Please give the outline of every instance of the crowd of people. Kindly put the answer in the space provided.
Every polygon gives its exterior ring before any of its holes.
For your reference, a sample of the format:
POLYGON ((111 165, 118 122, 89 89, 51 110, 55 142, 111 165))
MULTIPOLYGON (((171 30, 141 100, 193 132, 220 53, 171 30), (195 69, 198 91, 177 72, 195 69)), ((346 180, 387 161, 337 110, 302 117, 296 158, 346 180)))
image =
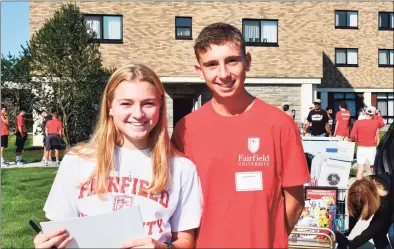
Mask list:
MULTIPOLYGON (((112 74, 105 88, 94 133, 89 141, 72 147, 62 160, 44 207, 46 217, 50 220, 59 220, 103 214, 138 205, 140 209, 146 234, 144 239, 124 241, 119 248, 253 248, 288 248, 288 237, 298 220, 304 205, 304 184, 311 181, 298 127, 294 121, 296 112, 287 105, 281 110, 249 94, 245 88, 246 73, 251 69, 252 56, 245 48, 245 41, 240 30, 226 23, 215 23, 203 28, 195 41, 194 48, 196 59, 195 69, 213 94, 213 98, 197 110, 187 115, 177 123, 171 138, 168 131, 166 101, 164 87, 155 72, 146 65, 132 64, 121 67, 112 74)), ((350 132, 350 114, 345 104, 341 104, 333 122, 332 109, 321 110, 321 102, 317 99, 307 118, 307 122, 303 128, 303 134, 309 132, 313 136, 335 136, 345 140, 357 140, 360 146, 370 147, 370 136, 376 136, 380 124, 373 108, 366 109, 367 119, 356 122, 350 132)), ((34 248, 65 248, 73 238, 65 229, 39 234, 34 238, 34 248)), ((46 121, 44 142, 47 150, 52 149, 52 141, 57 140, 61 133, 57 113, 52 113, 52 120, 46 121)), ((377 205, 365 208, 366 203, 352 195, 355 201, 353 216, 367 218, 370 213, 380 209, 377 205)), ((367 149, 360 154, 360 165, 371 156, 372 151, 367 149)), ((343 234, 344 246, 352 245, 343 234)), ((374 192, 375 201, 384 198, 374 192)), ((20 138, 26 133, 21 125, 20 138)), ((370 178, 369 183, 374 182, 379 178, 370 178)), ((362 192, 355 187, 355 193, 362 192)))
MULTIPOLYGON (((43 115, 43 136, 44 134, 43 146, 44 148, 42 161, 46 166, 50 160, 51 162, 51 151, 55 150, 56 164, 60 165, 60 158, 59 151, 62 146, 62 141, 61 139, 63 127, 62 123, 59 119, 59 116, 57 112, 53 112, 52 115, 43 115)), ((20 166, 26 165, 26 161, 22 157, 23 150, 28 137, 25 116, 26 111, 22 108, 16 118, 15 125, 15 165, 20 166)), ((1 105, 1 167, 5 168, 11 165, 4 158, 4 151, 8 148, 8 144, 10 132, 9 121, 7 109, 6 105, 1 105)))

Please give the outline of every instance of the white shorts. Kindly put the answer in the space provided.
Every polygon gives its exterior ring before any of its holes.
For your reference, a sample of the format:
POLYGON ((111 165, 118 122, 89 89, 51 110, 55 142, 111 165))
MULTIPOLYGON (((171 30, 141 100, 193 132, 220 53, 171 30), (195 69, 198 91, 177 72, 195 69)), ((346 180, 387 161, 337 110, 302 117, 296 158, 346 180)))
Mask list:
POLYGON ((369 165, 374 165, 375 158, 376 154, 376 147, 358 147, 357 150, 357 164, 365 165, 368 160, 369 165))

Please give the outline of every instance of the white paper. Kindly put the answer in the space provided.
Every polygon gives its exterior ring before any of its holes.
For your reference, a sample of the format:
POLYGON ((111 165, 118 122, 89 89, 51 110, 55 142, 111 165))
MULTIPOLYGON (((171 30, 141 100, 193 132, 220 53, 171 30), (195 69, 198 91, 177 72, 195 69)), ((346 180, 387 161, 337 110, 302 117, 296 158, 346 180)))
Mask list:
POLYGON ((60 221, 40 222, 41 226, 44 233, 55 231, 62 228, 66 229, 73 239, 68 245, 67 248, 119 248, 124 242, 135 239, 139 239, 147 237, 144 231, 141 213, 138 206, 129 208, 100 215, 94 216, 90 216, 60 221))

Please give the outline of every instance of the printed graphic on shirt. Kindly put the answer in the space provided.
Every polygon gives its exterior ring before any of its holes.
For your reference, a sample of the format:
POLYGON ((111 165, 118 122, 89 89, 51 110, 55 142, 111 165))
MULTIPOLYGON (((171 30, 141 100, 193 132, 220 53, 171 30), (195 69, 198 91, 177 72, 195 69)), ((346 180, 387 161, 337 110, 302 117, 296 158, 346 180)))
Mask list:
POLYGON ((312 122, 313 121, 322 121, 323 119, 323 115, 319 114, 315 114, 311 115, 312 122))
POLYGON ((65 156, 61 164, 44 208, 47 218, 51 220, 59 220, 98 215, 136 206, 140 208, 146 235, 156 240, 163 242, 170 238, 172 232, 183 231, 199 227, 201 216, 201 192, 198 176, 193 163, 185 158, 173 158, 172 186, 156 194, 151 194, 143 190, 150 186, 152 177, 152 161, 148 151, 131 151, 118 148, 119 153, 115 168, 108 178, 107 191, 101 200, 95 188, 96 184, 94 179, 84 182, 95 168, 95 163, 75 156, 65 156))
POLYGON ((248 138, 248 151, 252 154, 238 154, 238 166, 255 166, 266 167, 270 165, 270 156, 269 154, 265 154, 257 153, 260 149, 260 138, 248 138))

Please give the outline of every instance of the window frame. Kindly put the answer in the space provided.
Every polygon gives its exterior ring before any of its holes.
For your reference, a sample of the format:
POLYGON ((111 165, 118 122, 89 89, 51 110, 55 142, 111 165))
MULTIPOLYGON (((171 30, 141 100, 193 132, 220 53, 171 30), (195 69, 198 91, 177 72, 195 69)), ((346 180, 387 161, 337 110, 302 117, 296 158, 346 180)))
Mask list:
POLYGON ((359 29, 359 11, 357 10, 335 10, 334 13, 334 21, 335 29, 359 29), (357 26, 355 27, 349 26, 349 24, 347 22, 347 13, 350 12, 356 12, 357 14, 357 26), (336 22, 336 16, 337 12, 345 12, 346 14, 346 26, 338 26, 336 22))
MULTIPOLYGON (((390 63, 386 64, 380 64, 380 52, 383 50, 385 50, 389 52, 390 55, 390 51, 393 51, 394 54, 394 49, 378 49, 378 67, 387 67, 389 68, 394 67, 394 61, 391 62, 391 61, 388 62, 390 63), (392 63, 391 65, 390 62, 392 63)), ((390 56, 389 55, 389 60, 390 60, 390 56)))
POLYGON ((279 47, 279 19, 264 19, 246 18, 242 18, 242 35, 245 41, 245 46, 255 46, 274 47, 279 47), (276 43, 271 43, 265 42, 267 43, 261 42, 261 22, 263 21, 276 21, 277 25, 276 27, 277 29, 276 43), (249 42, 245 40, 244 35, 244 30, 245 24, 244 26, 244 21, 258 21, 260 22, 259 29, 259 38, 260 42, 249 42))
POLYGON ((359 57, 358 48, 335 48, 335 66, 338 67, 359 67, 359 57), (347 54, 349 49, 355 49, 357 52, 357 64, 348 64, 347 61, 347 56, 348 56, 347 54), (337 50, 346 50, 346 63, 344 64, 337 64, 337 50))
POLYGON ((192 31, 193 21, 192 17, 188 16, 175 16, 175 39, 178 40, 193 40, 193 36, 192 31), (177 20, 177 18, 186 18, 190 19, 191 23, 190 27, 186 26, 177 26, 176 22, 177 20), (177 29, 179 28, 190 28, 190 36, 178 36, 177 33, 177 29))
POLYGON ((113 44, 123 44, 123 15, 121 14, 92 14, 88 13, 90 14, 84 14, 84 21, 86 22, 86 20, 85 18, 88 16, 96 17, 100 17, 100 27, 101 37, 103 38, 97 38, 93 39, 94 41, 98 43, 113 44), (120 28, 121 39, 104 39, 104 17, 108 17, 121 17, 120 28))
MULTIPOLYGON (((394 99, 389 98, 389 92, 376 92, 376 108, 378 107, 378 103, 381 102, 385 102, 387 109, 387 111, 388 111, 389 102, 389 100, 393 100, 394 102, 394 99), (378 98, 378 94, 384 94, 385 96, 385 97, 383 100, 382 98, 380 99, 378 98)), ((383 119, 385 119, 388 121, 384 125, 391 124, 389 121, 390 117, 392 119, 394 119, 394 116, 390 116, 388 115, 383 116, 381 112, 381 114, 383 119)))
POLYGON ((389 28, 384 27, 380 27, 380 18, 381 14, 388 14, 389 16, 389 25, 391 20, 390 18, 390 14, 393 14, 394 16, 394 12, 386 11, 379 11, 378 14, 378 30, 387 31, 394 31, 394 24, 393 22, 392 25, 393 27, 387 27, 389 28))

